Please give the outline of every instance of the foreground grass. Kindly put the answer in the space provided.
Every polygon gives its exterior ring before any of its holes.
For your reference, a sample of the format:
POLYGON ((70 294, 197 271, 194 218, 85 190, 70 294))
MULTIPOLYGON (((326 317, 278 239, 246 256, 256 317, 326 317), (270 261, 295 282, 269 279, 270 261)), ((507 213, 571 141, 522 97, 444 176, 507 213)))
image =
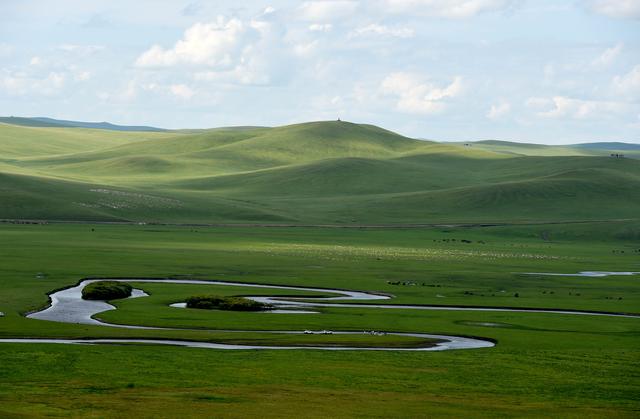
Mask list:
MULTIPOLYGON (((436 353, 285 351, 222 351, 149 346, 78 346, 1 344, 0 354, 0 416, 174 416, 181 415, 231 417, 362 417, 479 416, 629 417, 638 416, 640 322, 636 319, 525 313, 451 312, 328 308, 316 315, 284 315, 175 309, 166 306, 198 292, 235 295, 255 294, 257 290, 165 284, 130 283, 151 293, 151 297, 117 302, 119 310, 99 314, 105 320, 124 323, 199 328, 193 331, 140 331, 29 320, 20 314, 46 305, 46 293, 88 277, 179 277, 368 290, 395 294, 394 303, 547 307, 629 312, 639 312, 638 277, 583 278, 526 276, 522 272, 574 272, 584 270, 639 271, 637 226, 631 223, 595 224, 579 226, 368 231, 301 229, 210 229, 115 226, 0 226, 0 310, 7 314, 0 319, 0 336, 97 337, 164 337, 225 342, 302 343, 337 337, 224 333, 221 329, 276 330, 330 329, 337 330, 375 329, 480 336, 497 340, 496 348, 436 353), (416 285, 392 285, 399 281, 416 285)), ((260 294, 282 294, 282 290, 264 289, 260 294)))
POLYGON ((473 416, 634 417, 637 413, 638 373, 628 368, 637 359, 629 350, 611 349, 587 351, 577 349, 557 351, 495 349, 463 352, 418 354, 402 353, 331 353, 312 351, 279 352, 186 350, 182 348, 132 347, 72 347, 12 345, 1 350, 0 414, 5 417, 22 415, 75 415, 164 417, 188 414, 194 417, 376 417, 473 416))

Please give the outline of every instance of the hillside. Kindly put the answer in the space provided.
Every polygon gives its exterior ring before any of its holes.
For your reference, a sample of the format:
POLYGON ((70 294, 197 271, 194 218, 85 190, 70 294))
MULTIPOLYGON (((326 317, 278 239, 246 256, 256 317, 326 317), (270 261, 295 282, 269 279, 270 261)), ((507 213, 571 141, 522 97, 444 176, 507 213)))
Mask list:
POLYGON ((559 147, 490 141, 467 145, 414 140, 375 126, 330 120, 279 127, 237 127, 189 131, 149 132, 0 124, 0 219, 33 219, 205 223, 234 222, 372 224, 399 223, 541 221, 635 218, 640 214, 640 160, 604 157, 603 149, 574 146, 559 147))
POLYGON ((84 152, 101 150, 149 139, 159 139, 173 134, 167 133, 137 132, 123 132, 77 128, 31 127, 0 123, 0 161, 8 159, 39 157, 50 157, 60 155, 72 155, 84 152))

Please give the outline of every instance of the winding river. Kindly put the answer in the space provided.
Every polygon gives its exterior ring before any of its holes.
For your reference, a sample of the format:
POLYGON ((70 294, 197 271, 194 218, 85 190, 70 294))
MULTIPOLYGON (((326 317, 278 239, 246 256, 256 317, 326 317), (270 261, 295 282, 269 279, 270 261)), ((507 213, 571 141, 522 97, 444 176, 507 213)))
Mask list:
POLYGON ((573 277, 590 277, 595 278, 599 277, 616 276, 629 276, 636 275, 640 274, 640 272, 630 271, 615 272, 611 271, 583 271, 576 273, 560 273, 528 272, 523 274, 528 275, 552 276, 573 277))
MULTIPOLYGON (((233 282, 193 280, 157 279, 133 279, 108 279, 112 281, 139 283, 169 283, 245 287, 257 289, 277 289, 337 294, 332 297, 293 297, 269 296, 248 296, 247 298, 274 306, 272 313, 315 313, 310 308, 319 307, 436 310, 545 313, 600 316, 633 317, 640 317, 636 315, 582 311, 506 308, 381 304, 369 303, 369 301, 389 300, 389 296, 359 291, 233 282), (367 303, 347 303, 343 301, 359 301, 367 303)), ((0 339, 0 343, 48 343, 71 344, 111 344, 124 343, 153 344, 215 349, 309 349, 332 350, 382 350, 405 351, 436 351, 456 349, 488 348, 496 345, 491 341, 482 339, 423 333, 406 333, 388 332, 388 335, 407 336, 440 340, 430 347, 412 348, 311 346, 271 346, 222 344, 208 342, 156 339, 0 339)), ((77 324, 85 324, 132 329, 179 330, 179 329, 106 323, 95 318, 96 314, 117 308, 104 301, 83 300, 81 294, 83 288, 88 284, 104 279, 87 279, 74 286, 50 294, 51 303, 46 309, 29 314, 27 318, 77 324)), ((302 334, 305 331, 262 331, 257 333, 302 334)), ((134 289, 130 298, 140 298, 149 295, 139 289, 134 289)), ((350 335, 360 334, 363 332, 344 332, 340 331, 333 334, 350 335)), ((234 332, 257 332, 248 330, 234 330, 234 332)), ((172 307, 183 307, 180 302, 172 307)))

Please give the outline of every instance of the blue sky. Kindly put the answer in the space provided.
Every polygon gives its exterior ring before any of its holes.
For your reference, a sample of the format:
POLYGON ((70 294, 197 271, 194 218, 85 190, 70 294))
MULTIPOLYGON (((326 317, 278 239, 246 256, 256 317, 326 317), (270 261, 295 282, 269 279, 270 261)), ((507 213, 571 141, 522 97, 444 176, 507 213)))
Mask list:
POLYGON ((14 1, 0 0, 0 115, 37 116, 179 128, 198 128, 234 125, 277 125, 334 118, 375 124, 414 137, 449 141, 495 139, 553 144, 594 141, 624 141, 640 143, 640 0, 416 0, 232 1, 104 0, 14 1))

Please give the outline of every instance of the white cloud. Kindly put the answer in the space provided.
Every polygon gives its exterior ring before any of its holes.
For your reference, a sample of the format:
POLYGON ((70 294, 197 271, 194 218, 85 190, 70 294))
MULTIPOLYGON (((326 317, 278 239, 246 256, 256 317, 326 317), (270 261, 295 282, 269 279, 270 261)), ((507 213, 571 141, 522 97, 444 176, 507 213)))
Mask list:
POLYGON ((105 49, 105 47, 101 45, 88 45, 66 44, 62 44, 57 47, 57 49, 63 51, 72 53, 76 53, 82 55, 90 55, 105 49))
POLYGON ((170 90, 172 94, 182 99, 189 100, 195 93, 190 87, 184 84, 174 84, 170 86, 170 90))
POLYGON ((41 65, 43 61, 42 60, 40 57, 36 56, 33 56, 30 61, 30 65, 35 66, 41 65))
POLYGON ((606 67, 612 64, 619 55, 623 48, 623 44, 619 44, 615 46, 607 49, 606 49, 602 54, 592 61, 592 65, 598 67, 606 67))
POLYGON ((424 81, 416 75, 403 72, 397 72, 389 75, 382 81, 380 89, 383 94, 393 96, 397 98, 396 106, 398 110, 409 113, 424 114, 432 114, 442 111, 446 106, 446 100, 458 96, 462 91, 462 77, 457 77, 448 85, 443 87, 439 87, 431 83, 424 81))
POLYGON ((358 8, 358 4, 356 1, 344 0, 318 0, 314 1, 305 1, 299 8, 299 13, 302 19, 309 21, 320 22, 325 22, 348 17, 354 14, 358 8))
MULTIPOLYGON (((290 72, 292 51, 288 49, 282 35, 286 33, 278 23, 259 20, 243 21, 237 18, 227 19, 219 16, 214 22, 194 24, 185 31, 183 37, 170 48, 164 48, 158 45, 153 46, 137 58, 135 65, 140 68, 152 69, 186 67, 194 72, 186 74, 196 81, 265 85, 287 76, 290 72)), ((167 71, 163 73, 168 76, 171 72, 167 71)), ((184 70, 180 73, 184 77, 184 70)))
POLYGON ((332 24, 328 23, 323 24, 315 23, 310 25, 309 25, 308 29, 311 31, 316 32, 328 32, 332 30, 333 26, 332 24))
POLYGON ((192 76, 194 80, 199 81, 230 84, 253 85, 267 85, 273 82, 275 78, 284 76, 287 71, 278 71, 278 65, 287 65, 287 59, 277 60, 280 55, 280 51, 274 49, 262 48, 258 46, 245 47, 242 58, 233 67, 221 70, 219 69, 195 72, 192 76))
POLYGON ((57 90, 63 87, 65 81, 65 77, 63 74, 55 72, 51 72, 43 81, 44 81, 45 87, 49 87, 52 89, 57 90))
POLYGON ((553 97, 531 97, 526 102, 527 106, 537 111, 537 115, 544 118, 565 118, 584 119, 594 117, 604 117, 625 112, 627 108, 624 104, 617 102, 576 99, 564 96, 555 96, 553 97))
POLYGON ((160 97, 164 98, 169 97, 187 101, 196 95, 196 91, 184 83, 168 84, 164 84, 160 82, 142 80, 139 75, 123 84, 115 90, 111 92, 102 91, 97 94, 98 98, 104 102, 113 103, 131 103, 135 101, 140 102, 154 98, 160 97))
POLYGON ((307 57, 313 54, 317 50, 319 43, 318 39, 307 43, 299 43, 293 46, 293 51, 295 55, 302 57, 307 57))
POLYGON ((11 95, 19 96, 26 95, 42 95, 47 96, 59 93, 64 86, 66 78, 64 74, 57 72, 51 72, 43 77, 38 77, 27 74, 23 72, 12 72, 6 71, 4 75, 0 78, 0 89, 11 95))
POLYGON ((250 29, 241 21, 235 18, 227 20, 219 16, 215 22, 207 23, 196 23, 185 31, 183 37, 171 48, 165 49, 156 44, 137 58, 135 65, 139 67, 168 67, 182 64, 216 66, 221 67, 230 66, 241 52, 244 37, 250 29))
POLYGON ((617 93, 622 94, 631 95, 640 94, 640 64, 637 65, 628 73, 624 75, 614 77, 613 82, 614 89, 617 93))
POLYGON ((591 3, 591 9, 595 12, 607 16, 615 18, 619 18, 640 19, 640 1, 636 0, 593 0, 591 3))
POLYGON ((377 24, 369 24, 369 25, 362 27, 356 29, 349 34, 350 37, 355 37, 371 35, 375 35, 388 37, 409 38, 413 37, 415 35, 415 31, 413 29, 404 27, 397 27, 395 28, 377 24))
POLYGON ((113 103, 130 103, 138 99, 146 92, 158 93, 161 90, 156 83, 143 83, 139 80, 134 78, 121 85, 112 93, 101 92, 98 95, 100 99, 113 103))
POLYGON ((86 81, 90 79, 91 79, 92 75, 91 72, 87 71, 79 71, 74 74, 74 79, 78 81, 86 81))
POLYGON ((451 18, 466 18, 474 16, 484 12, 488 12, 505 10, 511 7, 515 4, 515 0, 381 0, 385 10, 397 13, 407 13, 427 16, 451 18))
POLYGON ((511 110, 511 106, 509 102, 504 101, 497 104, 493 104, 489 110, 486 114, 487 118, 495 120, 500 118, 508 114, 511 110))
MULTIPOLYGON (((258 63, 254 64, 249 62, 224 71, 204 71, 193 73, 193 80, 200 82, 206 82, 230 84, 253 85, 267 85, 272 82, 271 76, 269 71, 263 71, 259 69, 262 64, 258 63)), ((268 66, 268 64, 263 65, 268 66)))

